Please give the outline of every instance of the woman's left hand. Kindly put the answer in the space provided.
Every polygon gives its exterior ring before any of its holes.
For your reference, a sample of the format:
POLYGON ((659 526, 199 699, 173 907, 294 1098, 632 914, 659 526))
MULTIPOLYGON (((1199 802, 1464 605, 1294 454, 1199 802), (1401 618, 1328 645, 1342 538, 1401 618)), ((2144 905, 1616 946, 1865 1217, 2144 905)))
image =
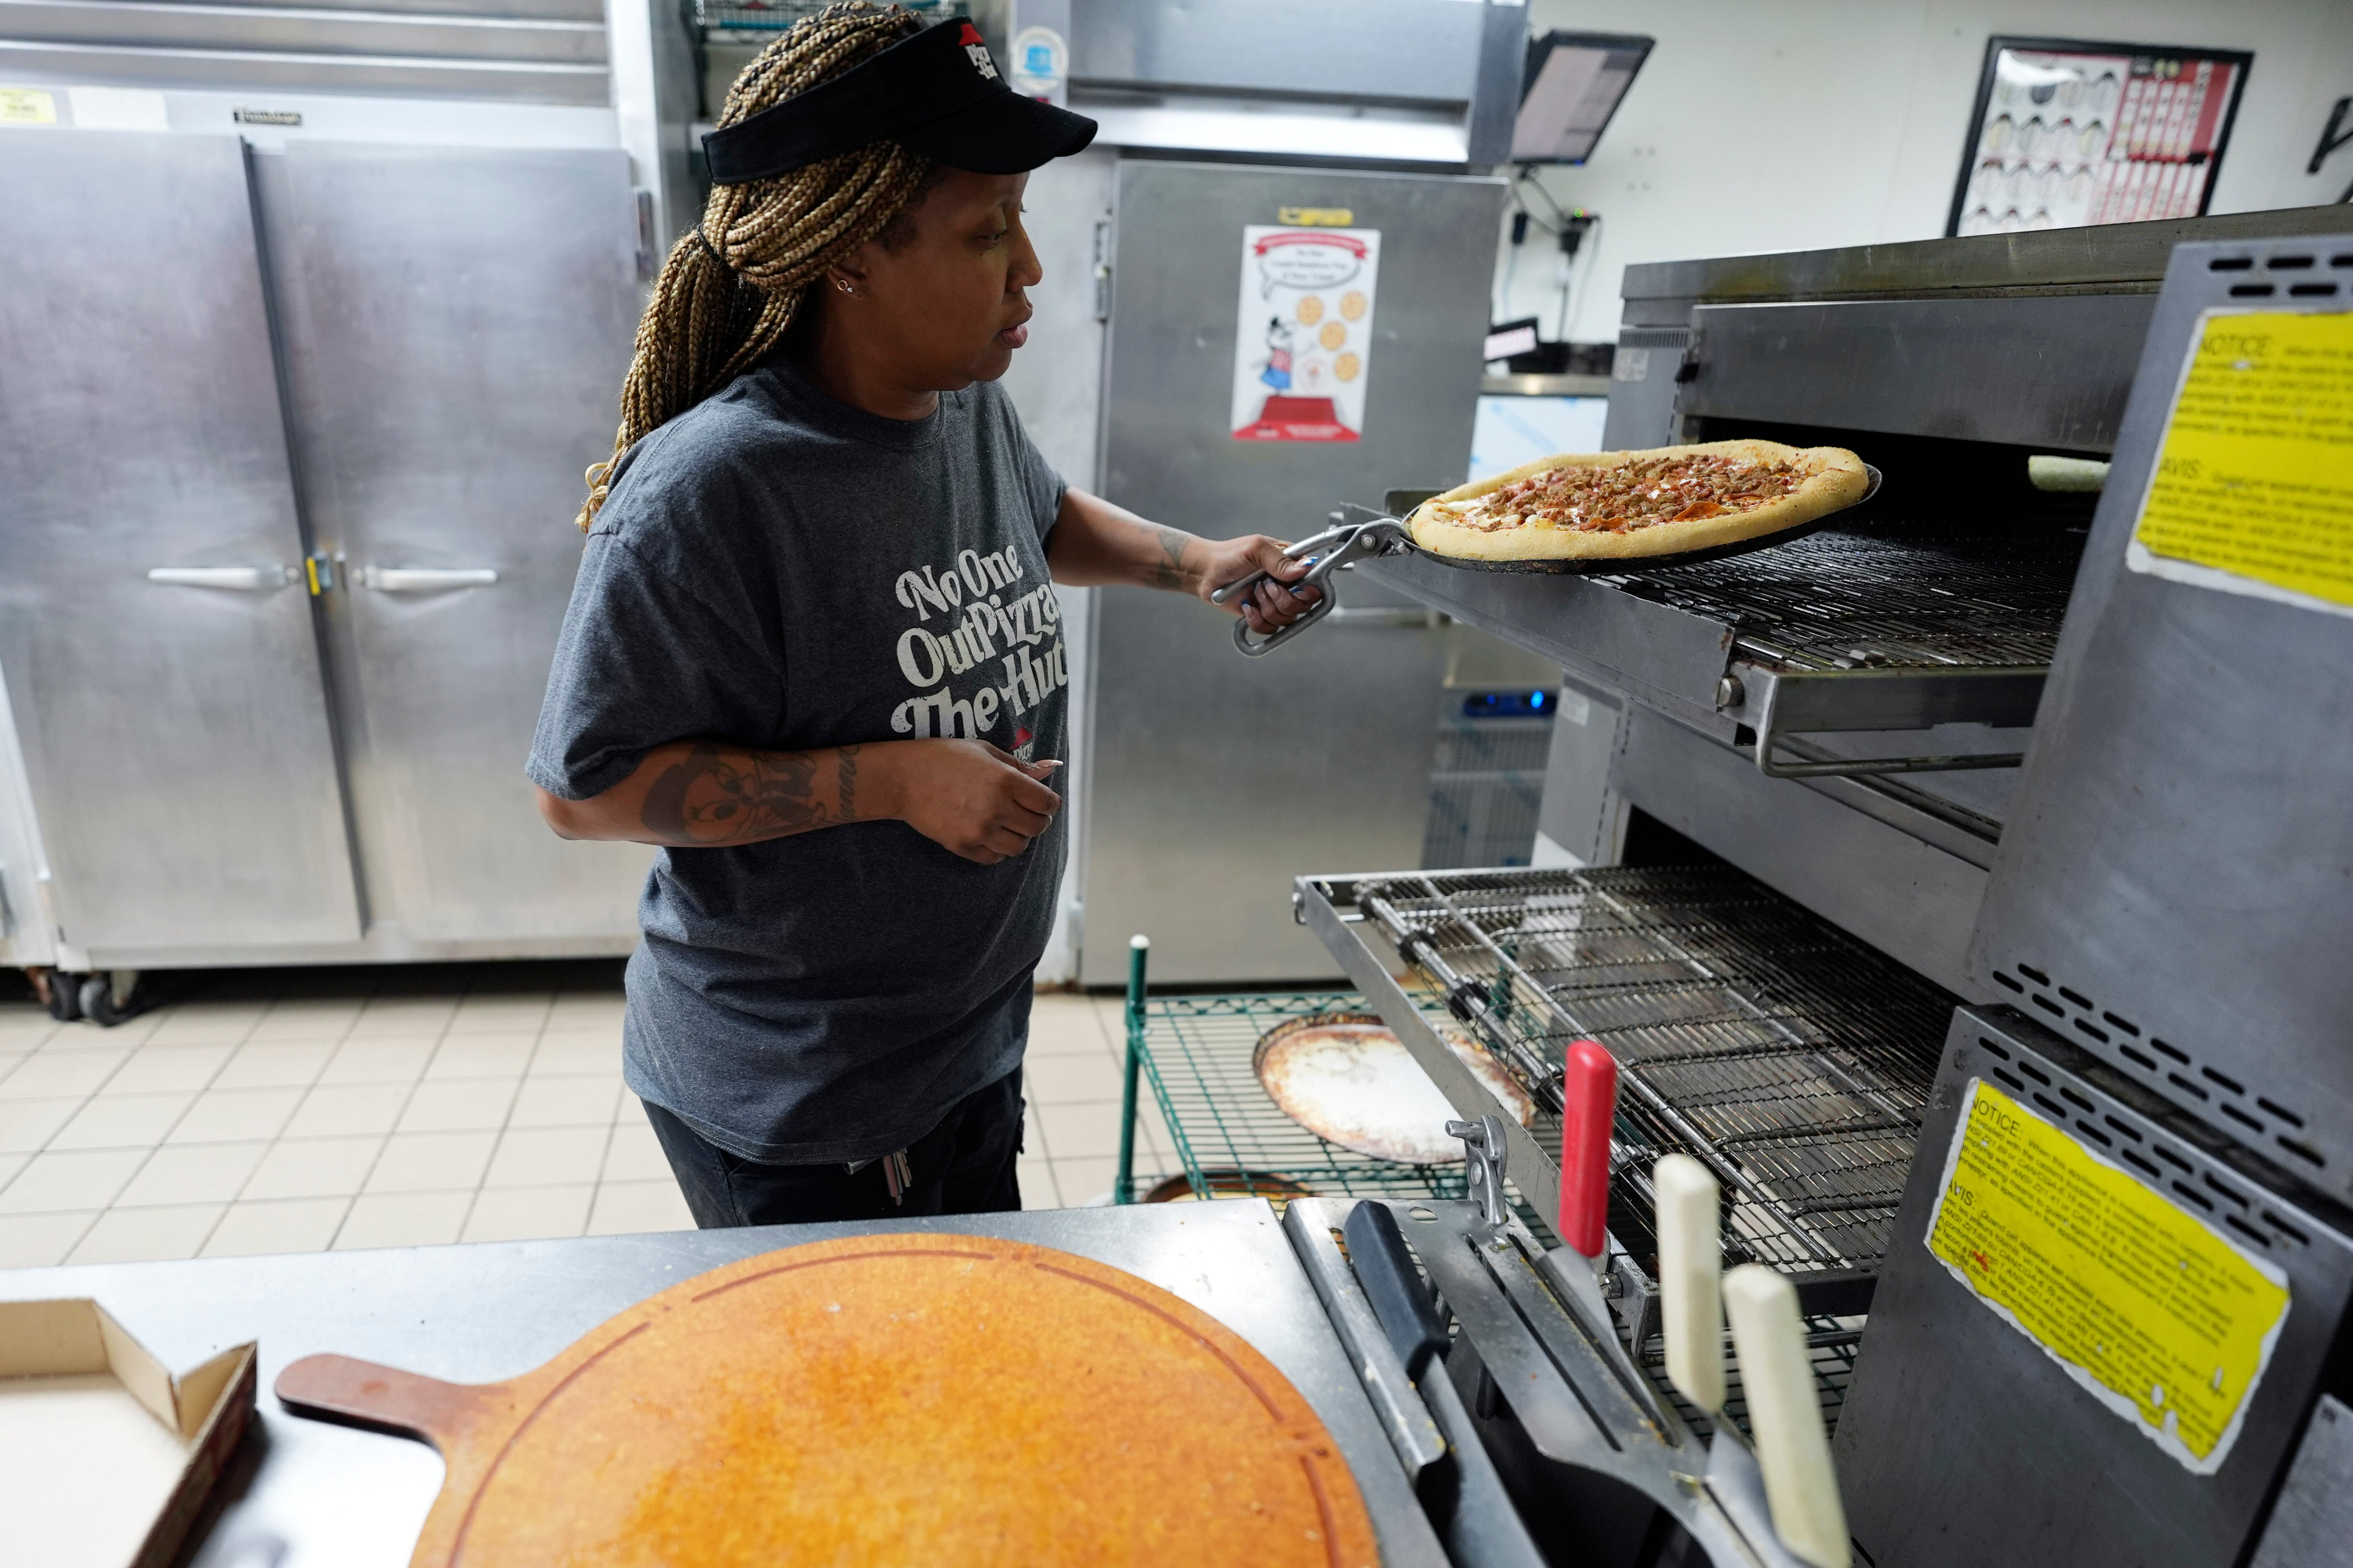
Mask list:
POLYGON ((1322 598, 1321 590, 1311 586, 1294 591, 1286 585, 1304 575, 1311 566, 1307 561, 1284 558, 1287 542, 1260 534, 1227 540, 1198 542, 1206 557, 1197 591, 1205 601, 1219 588, 1265 569, 1271 575, 1253 585, 1249 594, 1220 607, 1241 616, 1254 633, 1265 637, 1300 619, 1322 598))

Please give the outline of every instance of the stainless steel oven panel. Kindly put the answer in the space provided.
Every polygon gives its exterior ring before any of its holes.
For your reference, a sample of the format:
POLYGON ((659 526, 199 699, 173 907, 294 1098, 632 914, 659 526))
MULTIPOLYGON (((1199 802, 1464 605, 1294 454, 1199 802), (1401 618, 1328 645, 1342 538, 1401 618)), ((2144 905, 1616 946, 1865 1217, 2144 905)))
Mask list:
POLYGON ((2015 1008, 1957 1009, 1834 1443, 1853 1539, 1883 1568, 1961 1568, 1990 1563, 2068 1563, 2076 1568, 2216 1568, 2240 1561, 2314 1398, 2314 1388, 2353 1292, 2353 1217, 2246 1156, 2015 1008), (2231 1227, 2231 1238, 2287 1271, 2293 1300, 2271 1361, 2253 1396, 2236 1443, 2214 1476, 2195 1476, 2069 1379, 2042 1349, 1958 1284, 1923 1241, 1967 1083, 1984 1079, 2114 1163, 2116 1149, 2137 1149, 2169 1200, 2186 1186, 2211 1209, 2246 1220, 2231 1227))
POLYGON ((1693 336, 1687 325, 1637 325, 1630 319, 1621 327, 1612 367, 1602 446, 1605 450, 1641 449, 1675 444, 1679 439, 1678 395, 1682 389, 1681 370, 1693 336))
POLYGON ((2185 246, 2177 251, 2063 629, 1971 952, 1973 975, 2143 1084, 2341 1198, 2353 1194, 2353 617, 2128 571, 2125 558, 2199 317, 2206 309, 2353 310, 2353 233, 2332 237, 2185 246))
POLYGON ((2113 447, 2154 304, 2147 293, 1698 306, 1693 312, 1695 367, 1679 405, 1683 415, 1921 435, 2066 450, 2107 451, 2113 447))
POLYGON ((2297 1568, 2343 1558, 2348 1542, 2353 1542, 2353 1410, 2334 1395, 2324 1394, 2319 1399, 2249 1568, 2297 1568))
POLYGON ((67 941, 86 953, 164 945, 199 931, 222 946, 355 940, 360 920, 280 398, 243 147, 235 137, 33 131, 0 141, 0 207, 13 237, 0 313, 0 650, 51 868, 54 913, 67 941))
POLYGON ((2153 291, 2178 244, 2341 233, 2345 216, 2341 206, 2311 207, 1761 255, 1741 255, 1637 264, 1626 268, 1621 286, 1628 323, 1683 324, 1692 301, 1847 300, 1873 295, 1947 298, 1961 294, 2153 291))
POLYGON ((1963 959, 1986 885, 1986 870, 1953 850, 1982 849, 1982 845, 1901 804, 1858 787, 1837 796, 1796 780, 1761 778, 1748 758, 1637 705, 1627 711, 1611 786, 1621 798, 1940 985, 1965 996, 1986 996, 1990 988, 1968 977, 1963 959), (1856 808, 1866 798, 1882 806, 1885 816, 1856 808), (1941 832, 1950 847, 1933 841, 1941 832))
POLYGON ((429 148, 299 142, 264 163, 265 220, 284 320, 285 357, 309 511, 319 541, 342 564, 330 617, 348 725, 353 797, 374 916, 427 942, 606 938, 626 948, 650 852, 638 846, 561 842, 541 824, 522 769, 582 543, 571 520, 582 501, 584 468, 607 454, 638 308, 636 219, 625 154, 612 151, 429 148))

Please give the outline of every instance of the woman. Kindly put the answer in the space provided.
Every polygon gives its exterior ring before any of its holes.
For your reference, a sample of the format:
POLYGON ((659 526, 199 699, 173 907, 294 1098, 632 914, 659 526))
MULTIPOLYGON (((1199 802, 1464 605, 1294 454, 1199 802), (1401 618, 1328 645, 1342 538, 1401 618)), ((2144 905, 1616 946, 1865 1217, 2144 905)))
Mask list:
MULTIPOLYGON (((1068 665, 1051 584, 1140 584, 1202 595, 1264 567, 1289 580, 1304 570, 1263 536, 1214 542, 1149 523, 1061 482, 1040 458, 996 382, 1023 342, 1039 265, 1019 222, 1026 171, 1087 145, 1093 122, 1008 89, 975 30, 852 0, 794 27, 739 77, 707 148, 715 186, 701 225, 671 251, 639 328, 613 459, 590 471, 586 545, 529 765, 544 817, 561 836, 663 845, 640 905, 644 939, 629 963, 624 1067, 703 1226, 1017 1208, 1022 1057, 1034 967, 1050 930, 1064 852, 1054 780, 1065 749, 1068 665)), ((1270 580, 1239 611, 1261 633, 1293 622, 1314 600, 1270 580)))

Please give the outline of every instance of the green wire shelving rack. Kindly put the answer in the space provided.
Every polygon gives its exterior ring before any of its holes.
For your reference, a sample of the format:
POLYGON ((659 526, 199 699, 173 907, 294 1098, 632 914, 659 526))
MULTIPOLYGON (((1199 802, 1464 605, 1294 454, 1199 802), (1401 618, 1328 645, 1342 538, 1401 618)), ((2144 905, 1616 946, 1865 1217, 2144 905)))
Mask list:
POLYGON ((1120 1205, 1140 1201, 1134 1172, 1136 1115, 1146 1091, 1160 1109, 1184 1175, 1196 1197, 1256 1195, 1283 1202, 1303 1189, 1318 1196, 1463 1197, 1468 1190, 1463 1164, 1410 1165, 1378 1160, 1331 1144, 1292 1120, 1267 1094, 1253 1071, 1253 1054, 1260 1037, 1287 1018, 1327 1013, 1376 1014, 1362 994, 1344 990, 1149 996, 1145 985, 1148 946, 1140 937, 1131 948, 1120 1147, 1113 1199, 1120 1205))

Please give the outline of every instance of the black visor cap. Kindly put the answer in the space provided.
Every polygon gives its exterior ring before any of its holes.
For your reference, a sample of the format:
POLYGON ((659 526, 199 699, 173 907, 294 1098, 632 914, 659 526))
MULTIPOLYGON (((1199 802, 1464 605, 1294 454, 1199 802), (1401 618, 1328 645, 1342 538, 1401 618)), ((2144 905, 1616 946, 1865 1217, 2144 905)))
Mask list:
POLYGON ((1097 132, 1094 121, 1016 93, 1001 79, 977 30, 965 19, 952 17, 895 45, 860 65, 703 139, 707 165, 713 184, 729 184, 771 177, 882 141, 895 141, 912 152, 953 167, 990 174, 1019 174, 1086 148, 1097 132))

